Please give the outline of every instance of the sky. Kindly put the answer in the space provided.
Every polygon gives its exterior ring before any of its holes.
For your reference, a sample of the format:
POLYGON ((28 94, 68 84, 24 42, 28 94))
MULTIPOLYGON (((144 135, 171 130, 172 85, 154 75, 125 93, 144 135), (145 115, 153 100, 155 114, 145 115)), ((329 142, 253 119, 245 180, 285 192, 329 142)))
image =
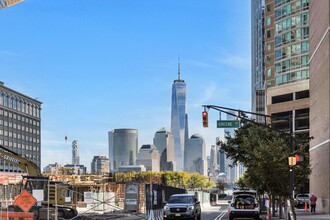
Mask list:
POLYGON ((71 145, 73 140, 79 140, 80 161, 89 170, 93 156, 100 155, 108 156, 108 131, 119 128, 138 128, 138 145, 152 144, 155 133, 163 127, 170 131, 171 104, 171 91, 173 82, 178 76, 178 57, 180 57, 181 79, 185 80, 187 87, 187 110, 190 136, 197 133, 205 139, 207 148, 207 156, 217 136, 223 135, 223 129, 216 128, 216 120, 219 120, 219 113, 214 110, 209 110, 209 128, 202 128, 202 105, 215 105, 250 111, 251 107, 251 28, 250 1, 242 0, 223 1, 219 0, 88 0, 25 0, 24 2, 0 10, 1 29, 0 34, 0 79, 5 86, 36 99, 42 102, 41 121, 41 168, 56 162, 62 164, 71 163, 71 145))

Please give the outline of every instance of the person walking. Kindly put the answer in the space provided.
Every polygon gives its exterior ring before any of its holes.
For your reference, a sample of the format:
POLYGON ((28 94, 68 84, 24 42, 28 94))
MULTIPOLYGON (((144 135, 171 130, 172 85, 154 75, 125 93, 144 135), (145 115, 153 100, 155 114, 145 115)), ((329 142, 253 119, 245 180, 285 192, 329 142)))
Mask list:
POLYGON ((312 196, 310 198, 311 212, 311 213, 315 213, 316 205, 317 198, 312 192, 312 196))

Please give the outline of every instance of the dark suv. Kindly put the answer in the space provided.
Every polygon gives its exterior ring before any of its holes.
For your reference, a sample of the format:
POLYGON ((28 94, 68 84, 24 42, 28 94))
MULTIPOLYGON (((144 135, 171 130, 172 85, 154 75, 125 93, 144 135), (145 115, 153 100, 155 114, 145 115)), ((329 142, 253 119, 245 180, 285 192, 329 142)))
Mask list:
POLYGON ((164 220, 169 219, 191 219, 200 220, 201 218, 201 208, 200 203, 197 199, 195 195, 189 194, 173 194, 169 199, 165 205, 163 211, 163 218, 164 220))

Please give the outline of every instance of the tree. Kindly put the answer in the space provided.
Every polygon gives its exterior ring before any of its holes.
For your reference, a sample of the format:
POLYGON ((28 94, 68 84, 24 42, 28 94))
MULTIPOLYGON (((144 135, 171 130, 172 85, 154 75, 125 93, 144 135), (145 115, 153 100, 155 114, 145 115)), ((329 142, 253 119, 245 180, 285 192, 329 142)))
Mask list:
MULTIPOLYGON (((243 126, 235 131, 234 138, 228 133, 226 133, 226 143, 221 143, 221 147, 226 153, 235 163, 239 162, 246 167, 246 174, 244 178, 244 183, 250 187, 255 189, 260 193, 267 193, 271 195, 289 197, 290 195, 289 185, 290 169, 288 162, 288 157, 290 154, 290 143, 297 143, 298 141, 290 135, 257 125, 251 122, 243 123, 243 126)), ((298 186, 307 179, 310 173, 310 170, 308 158, 308 153, 301 151, 299 153, 304 156, 305 160, 296 166, 291 167, 298 178, 294 184, 298 186)), ((306 146, 307 141, 299 140, 299 142, 304 142, 306 146)))

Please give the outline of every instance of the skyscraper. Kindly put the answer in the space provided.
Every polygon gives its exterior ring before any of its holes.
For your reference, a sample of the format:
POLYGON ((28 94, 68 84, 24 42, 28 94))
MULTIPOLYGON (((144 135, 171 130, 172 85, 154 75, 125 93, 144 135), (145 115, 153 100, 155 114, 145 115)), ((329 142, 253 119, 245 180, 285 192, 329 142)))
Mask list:
MULTIPOLYGON (((23 94, 5 86, 3 82, 0 82, 0 145, 1 145, 19 154, 27 157, 32 160, 40 167, 41 159, 41 102, 24 94, 23 94)), ((12 166, 12 165, 0 160, 0 171, 9 172, 16 172, 20 170, 12 166)))
POLYGON ((207 165, 206 150, 205 141, 202 137, 202 136, 198 134, 194 134, 187 141, 185 153, 185 158, 184 169, 188 172, 197 172, 201 174, 202 175, 207 175, 207 165))
POLYGON ((139 152, 137 156, 136 165, 144 165, 147 171, 154 171, 159 172, 160 170, 160 155, 158 150, 155 145, 145 144, 147 145, 142 145, 139 152))
POLYGON ((115 130, 109 132, 109 152, 110 164, 111 172, 113 171, 117 171, 119 166, 122 166, 135 165, 137 153, 138 151, 138 133, 137 129, 113 129, 115 130))
POLYGON ((161 159, 160 160, 160 170, 162 171, 171 170, 175 170, 174 151, 174 143, 172 133, 169 132, 163 127, 155 133, 154 140, 153 138, 153 143, 157 148, 160 154, 161 159))
POLYGON ((171 120, 171 132, 173 136, 174 140, 174 154, 177 170, 178 171, 182 171, 183 167, 185 138, 185 128, 186 122, 185 124, 186 104, 186 85, 185 81, 180 78, 180 61, 178 67, 178 79, 174 80, 172 87, 172 97, 171 120))
POLYGON ((109 174, 109 159, 105 156, 94 156, 94 157, 91 163, 91 173, 94 174, 101 175, 105 174, 109 174))
MULTIPOLYGON (((263 114, 265 114, 265 87, 264 64, 264 0, 252 0, 251 3, 251 64, 251 84, 252 92, 251 96, 252 104, 252 112, 263 114)), ((255 116, 256 121, 260 123, 264 123, 264 117, 260 116, 255 116)))
POLYGON ((72 164, 75 165, 79 165, 80 163, 79 150, 78 145, 78 141, 76 140, 75 139, 72 143, 72 164))

